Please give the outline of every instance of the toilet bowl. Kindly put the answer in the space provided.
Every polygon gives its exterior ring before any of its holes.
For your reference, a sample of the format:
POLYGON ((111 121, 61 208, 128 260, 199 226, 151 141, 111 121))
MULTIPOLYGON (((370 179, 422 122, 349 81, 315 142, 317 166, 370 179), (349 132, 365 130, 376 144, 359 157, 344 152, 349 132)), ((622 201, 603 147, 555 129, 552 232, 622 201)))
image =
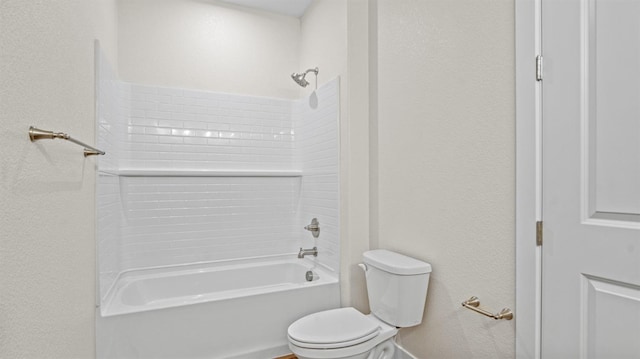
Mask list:
POLYGON ((291 324, 288 329, 289 348, 300 359, 393 359, 395 348, 393 339, 400 328, 421 324, 431 268, 430 264, 400 254, 385 250, 374 250, 363 253, 364 264, 359 265, 364 269, 370 306, 372 314, 366 315, 350 307, 328 310, 308 315, 291 324))
POLYGON ((288 330, 289 346, 299 359, 367 359, 371 358, 380 359, 392 359, 395 349, 392 339, 398 332, 397 328, 381 321, 373 315, 365 315, 353 308, 347 307, 315 313, 302 318, 292 324, 288 330))

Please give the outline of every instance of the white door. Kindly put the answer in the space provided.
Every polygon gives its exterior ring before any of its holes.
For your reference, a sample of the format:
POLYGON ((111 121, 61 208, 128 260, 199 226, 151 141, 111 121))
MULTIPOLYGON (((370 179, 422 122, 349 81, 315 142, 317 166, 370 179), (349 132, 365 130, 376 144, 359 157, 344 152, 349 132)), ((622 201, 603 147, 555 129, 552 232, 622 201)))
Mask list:
POLYGON ((640 358, 640 0, 542 0, 542 52, 544 60, 544 78, 542 83, 543 149, 542 183, 543 189, 542 209, 544 225, 542 295, 542 358, 596 358, 601 359, 640 358))

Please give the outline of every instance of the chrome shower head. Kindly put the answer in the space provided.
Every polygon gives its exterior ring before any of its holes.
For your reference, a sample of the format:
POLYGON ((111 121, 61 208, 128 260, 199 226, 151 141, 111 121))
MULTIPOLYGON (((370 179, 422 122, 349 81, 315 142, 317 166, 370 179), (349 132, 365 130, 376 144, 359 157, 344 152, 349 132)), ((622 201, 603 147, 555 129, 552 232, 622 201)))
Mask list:
POLYGON ((305 74, 303 73, 293 73, 291 76, 294 81, 299 85, 303 87, 306 87, 309 83, 305 78, 305 74))
POLYGON ((314 69, 309 69, 302 73, 293 73, 291 76, 294 81, 299 85, 302 87, 306 87, 309 83, 305 78, 308 73, 313 72, 317 77, 319 70, 317 67, 314 69))

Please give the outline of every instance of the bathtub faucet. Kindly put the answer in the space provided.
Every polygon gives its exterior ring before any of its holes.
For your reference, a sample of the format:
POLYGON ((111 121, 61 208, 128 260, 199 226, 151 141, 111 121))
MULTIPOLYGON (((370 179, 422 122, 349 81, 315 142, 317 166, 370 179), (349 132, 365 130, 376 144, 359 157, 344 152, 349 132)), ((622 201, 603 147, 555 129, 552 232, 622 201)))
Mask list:
POLYGON ((317 257, 318 253, 317 247, 313 247, 312 249, 306 249, 300 248, 300 250, 298 254, 298 258, 303 258, 307 255, 312 255, 316 257, 317 257))

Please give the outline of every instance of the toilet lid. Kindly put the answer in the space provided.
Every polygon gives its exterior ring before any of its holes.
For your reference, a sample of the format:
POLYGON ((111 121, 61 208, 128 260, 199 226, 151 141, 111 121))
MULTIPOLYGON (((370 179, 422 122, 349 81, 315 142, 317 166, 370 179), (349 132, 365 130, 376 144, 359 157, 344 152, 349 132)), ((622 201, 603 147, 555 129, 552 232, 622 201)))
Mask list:
POLYGON ((333 348, 354 345, 364 342, 376 336, 380 328, 377 323, 353 308, 349 307, 324 311, 312 314, 304 317, 291 324, 288 330, 289 338, 296 342, 306 347, 314 347, 333 348))

